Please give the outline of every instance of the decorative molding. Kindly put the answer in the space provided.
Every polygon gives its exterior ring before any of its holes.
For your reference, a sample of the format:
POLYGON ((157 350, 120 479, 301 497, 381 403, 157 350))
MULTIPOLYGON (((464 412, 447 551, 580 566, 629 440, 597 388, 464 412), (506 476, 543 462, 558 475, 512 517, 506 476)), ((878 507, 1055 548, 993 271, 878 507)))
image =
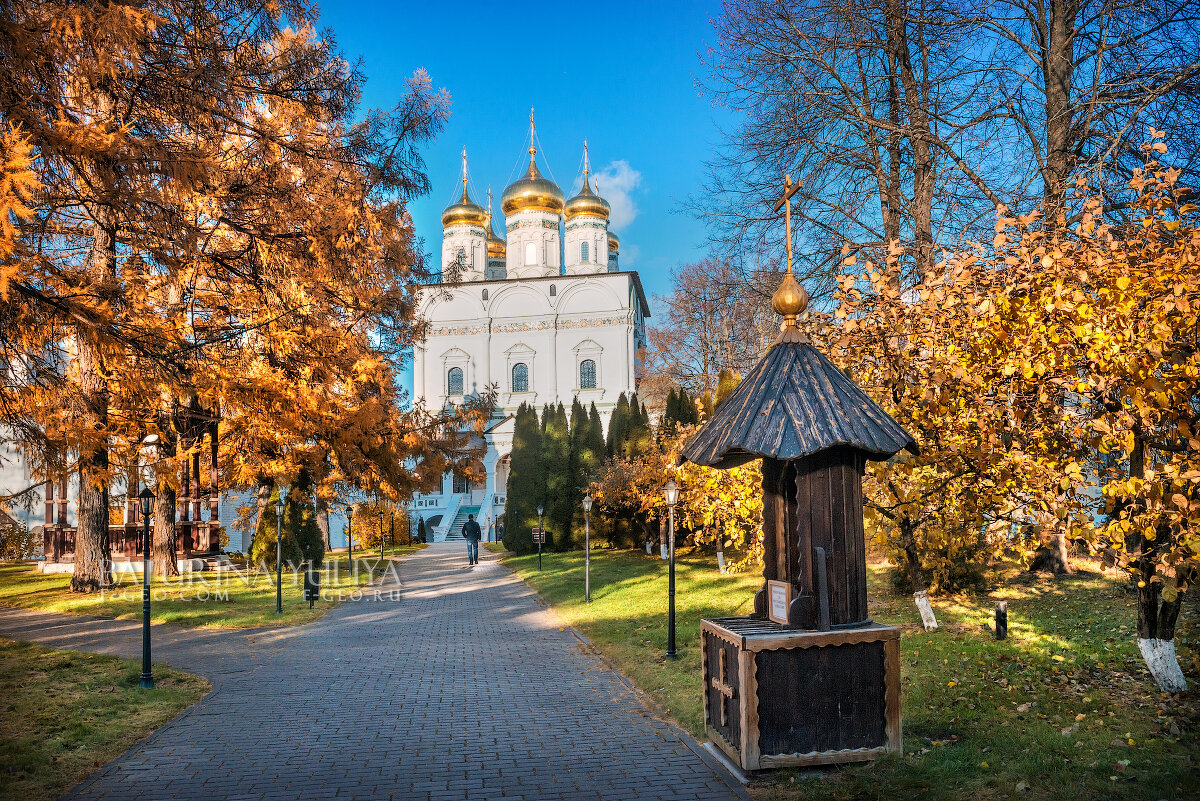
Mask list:
POLYGON ((488 332, 488 325, 482 325, 432 326, 431 325, 428 331, 427 337, 438 336, 461 336, 482 334, 488 332))

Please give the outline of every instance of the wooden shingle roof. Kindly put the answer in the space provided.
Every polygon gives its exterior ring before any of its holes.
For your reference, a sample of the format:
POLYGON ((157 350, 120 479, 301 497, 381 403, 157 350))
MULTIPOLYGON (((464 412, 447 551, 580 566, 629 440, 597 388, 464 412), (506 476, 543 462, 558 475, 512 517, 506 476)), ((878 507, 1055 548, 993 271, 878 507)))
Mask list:
POLYGON ((684 447, 680 459, 706 466, 728 469, 764 456, 791 461, 835 447, 848 446, 864 452, 868 459, 885 460, 906 447, 916 453, 916 440, 826 357, 808 343, 793 337, 782 337, 684 447))

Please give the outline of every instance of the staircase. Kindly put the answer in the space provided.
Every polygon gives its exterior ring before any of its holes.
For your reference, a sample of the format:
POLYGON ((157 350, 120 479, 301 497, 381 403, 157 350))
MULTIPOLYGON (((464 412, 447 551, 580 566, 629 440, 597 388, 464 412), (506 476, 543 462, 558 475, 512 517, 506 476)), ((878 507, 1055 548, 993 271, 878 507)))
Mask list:
POLYGON ((479 506, 470 506, 462 505, 459 509, 457 514, 447 531, 445 538, 446 541, 462 541, 462 528, 467 521, 469 515, 475 515, 478 521, 479 506))

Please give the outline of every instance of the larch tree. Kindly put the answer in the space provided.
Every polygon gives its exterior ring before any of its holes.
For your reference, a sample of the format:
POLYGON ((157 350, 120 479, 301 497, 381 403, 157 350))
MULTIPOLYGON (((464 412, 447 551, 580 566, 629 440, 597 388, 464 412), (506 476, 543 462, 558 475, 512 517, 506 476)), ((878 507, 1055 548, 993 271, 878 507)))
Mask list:
POLYGON ((314 33, 315 10, 305 2, 203 6, 181 2, 94 6, 29 2, 6 6, 0 18, 0 53, 14 68, 0 88, 2 123, 27 132, 42 188, 17 234, 27 257, 7 261, 4 324, 21 344, 16 388, 3 410, 43 475, 78 468, 82 480, 74 589, 88 591, 108 585, 107 517, 110 449, 153 432, 164 439, 158 466, 162 536, 156 536, 156 562, 169 563, 169 495, 175 484, 171 450, 182 460, 197 448, 196 413, 220 425, 224 485, 255 483, 265 499, 276 480, 291 481, 305 468, 320 480, 343 479, 400 495, 431 483, 451 464, 472 469, 477 457, 466 436, 482 427, 488 398, 453 410, 406 409, 395 376, 404 350, 421 332, 415 311, 426 273, 405 205, 429 187, 417 147, 441 127, 449 99, 418 72, 395 110, 356 116, 363 77, 327 36, 314 33))

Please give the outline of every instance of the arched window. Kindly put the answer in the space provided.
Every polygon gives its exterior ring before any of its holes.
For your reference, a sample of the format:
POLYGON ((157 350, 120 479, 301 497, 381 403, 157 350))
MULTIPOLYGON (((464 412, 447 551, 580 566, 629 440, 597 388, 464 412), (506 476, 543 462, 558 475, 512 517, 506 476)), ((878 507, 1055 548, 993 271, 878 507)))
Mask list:
POLYGON ((527 365, 523 363, 516 363, 512 369, 512 391, 515 393, 529 391, 529 371, 527 365))
POLYGON ((590 359, 585 359, 580 364, 580 389, 595 389, 597 384, 596 364, 594 360, 590 359))
POLYGON ((489 293, 487 289, 483 289, 482 292, 482 300, 486 302, 489 298, 489 293))
POLYGON ((551 297, 555 297, 556 295, 556 285, 552 284, 551 284, 549 289, 549 293, 551 297))
POLYGON ((457 253, 457 262, 460 267, 465 268, 467 267, 466 258, 466 251, 464 247, 459 247, 457 253))
POLYGON ((463 372, 461 368, 455 367, 449 370, 447 374, 447 395, 462 395, 464 384, 463 372))
POLYGON ((536 265, 537 261, 537 247, 535 242, 527 242, 525 248, 525 265, 536 265))
POLYGON ((581 253, 581 261, 585 263, 589 261, 589 243, 583 241, 580 245, 581 253))

